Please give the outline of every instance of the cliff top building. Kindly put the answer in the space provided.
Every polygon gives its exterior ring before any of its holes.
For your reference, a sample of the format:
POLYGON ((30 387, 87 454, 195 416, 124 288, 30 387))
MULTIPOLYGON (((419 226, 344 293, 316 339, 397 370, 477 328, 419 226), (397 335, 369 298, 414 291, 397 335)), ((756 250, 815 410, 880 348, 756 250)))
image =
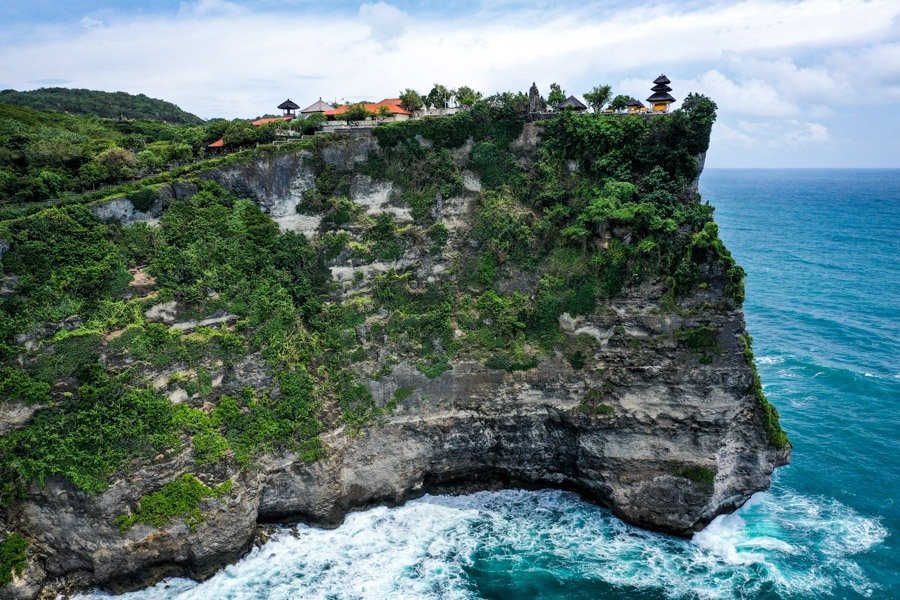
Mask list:
POLYGON ((655 84, 651 89, 654 93, 646 99, 650 104, 653 112, 667 112, 670 104, 675 102, 675 98, 668 93, 672 91, 668 85, 670 81, 665 75, 661 75, 652 82, 655 84))
POLYGON ((558 110, 571 109, 577 111, 583 111, 587 109, 587 106, 573 96, 569 96, 566 100, 557 104, 556 107, 558 110))
POLYGON ((311 114, 318 113, 323 113, 326 111, 332 110, 334 107, 330 104, 323 101, 321 96, 318 101, 314 103, 300 111, 301 115, 307 116, 311 114))
POLYGON ((288 99, 280 104, 279 104, 277 108, 283 110, 283 116, 288 117, 288 116, 293 117, 295 113, 293 112, 298 109, 299 109, 299 105, 288 99))

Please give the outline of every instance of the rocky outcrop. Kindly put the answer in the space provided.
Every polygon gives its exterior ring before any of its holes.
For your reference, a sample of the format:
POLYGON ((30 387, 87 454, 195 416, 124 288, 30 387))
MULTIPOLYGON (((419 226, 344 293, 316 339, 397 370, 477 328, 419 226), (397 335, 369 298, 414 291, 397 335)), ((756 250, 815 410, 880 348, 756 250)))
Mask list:
MULTIPOLYGON (((287 451, 262 456, 254 468, 244 468, 230 457, 215 465, 197 466, 189 446, 134 465, 101 493, 91 496, 60 477, 31 487, 28 498, 5 508, 2 523, 30 539, 28 568, 4 591, 13 597, 26 598, 94 586, 117 592, 142 586, 173 574, 203 579, 239 557, 259 538, 259 523, 295 519, 322 526, 338 525, 347 513, 381 503, 397 503, 425 493, 508 487, 557 487, 575 490, 633 524, 678 535, 688 535, 768 486, 773 469, 787 462, 790 450, 771 447, 741 342, 745 331, 742 311, 722 301, 726 282, 714 279, 675 308, 665 308, 664 287, 658 280, 631 287, 590 316, 560 316, 564 347, 543 357, 534 368, 510 373, 465 360, 453 362, 450 370, 431 380, 406 361, 394 366, 390 373, 364 382, 380 406, 387 406, 398 390, 414 390, 370 427, 349 431, 335 422, 321 436, 326 455, 311 463, 287 451), (115 519, 141 498, 189 471, 211 486, 232 479, 231 492, 202 500, 203 521, 190 525, 178 519, 158 529, 141 523, 121 533, 115 519), (684 343, 681 333, 699 327, 713 332, 714 341, 700 352, 684 343), (565 356, 577 349, 584 359, 574 366, 565 356)), ((252 198, 284 229, 315 235, 321 217, 296 212, 304 193, 315 185, 314 155, 303 151, 229 166, 201 174, 238 195, 252 198)), ((368 278, 389 268, 414 270, 418 281, 431 281, 452 266, 446 252, 427 256, 409 251, 389 265, 378 260, 359 266, 348 260, 330 263, 337 300, 349 299, 368 278)), ((474 173, 462 170, 462 195, 438 200, 436 209, 454 247, 459 249, 482 184, 474 173)), ((409 210, 394 203, 391 184, 354 173, 348 195, 367 216, 390 211, 402 224, 410 219, 409 210)), ((218 371, 210 365, 214 388, 231 392, 272 383, 266 363, 253 353, 235 365, 218 371)), ((97 215, 126 222, 158 218, 167 198, 186 197, 197 190, 165 186, 153 206, 139 216, 124 198, 93 207, 97 215)), ((370 134, 342 139, 320 151, 324 162, 348 170, 378 148, 370 134)), ((235 316, 224 313, 177 324, 177 304, 172 301, 152 306, 146 318, 185 329, 234 321, 235 316)), ((178 403, 188 398, 169 372, 160 373, 152 385, 178 403)), ((540 125, 528 124, 514 146, 522 153, 538 144, 540 125)), ((22 407, 8 406, 6 418, 23 420, 22 407)), ((503 284, 509 291, 534 287, 513 279, 503 284)))
MULTIPOLYGON (((157 457, 153 463, 113 483, 108 491, 92 497, 59 478, 33 489, 30 499, 12 508, 7 521, 37 540, 41 558, 20 581, 21 597, 29 597, 35 588, 24 584, 33 577, 60 582, 60 589, 100 585, 115 592, 138 587, 172 574, 204 579, 245 552, 256 539, 258 522, 298 520, 321 526, 336 526, 348 512, 380 503, 397 503, 424 493, 507 487, 558 487, 576 490, 634 524, 684 536, 699 529, 717 515, 741 505, 755 491, 767 488, 771 471, 788 460, 788 451, 770 448, 750 388, 751 374, 739 347, 744 325, 740 311, 721 313, 702 322, 717 329, 717 353, 709 365, 676 341, 673 333, 697 321, 655 311, 659 291, 649 287, 609 307, 607 314, 568 321, 572 337, 589 336, 592 353, 587 364, 577 372, 560 356, 547 358, 534 369, 509 374, 474 363, 459 363, 435 380, 402 363, 381 382, 370 382, 374 394, 385 402, 400 386, 417 390, 378 425, 352 435, 340 428, 323 435, 328 457, 310 464, 287 452, 263 458, 258 471, 246 472, 230 461, 200 474, 211 485, 233 477, 235 490, 224 498, 205 500, 203 521, 194 531, 180 521, 159 529, 139 524, 123 535, 115 525, 115 517, 179 473, 192 470, 191 453, 157 457), (692 480, 690 468, 709 470, 712 482, 692 480)), ((236 370, 225 384, 238 389, 264 367, 259 362, 249 370, 236 370)))

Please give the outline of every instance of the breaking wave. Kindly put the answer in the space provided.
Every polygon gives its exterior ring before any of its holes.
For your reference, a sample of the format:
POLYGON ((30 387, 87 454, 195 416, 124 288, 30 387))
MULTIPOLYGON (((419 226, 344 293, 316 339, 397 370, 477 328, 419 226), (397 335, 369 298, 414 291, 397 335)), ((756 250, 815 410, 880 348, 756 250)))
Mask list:
MULTIPOLYGON (((854 556, 884 541, 888 531, 876 520, 865 518, 837 502, 812 499, 790 493, 757 493, 739 512, 719 517, 689 541, 640 530, 567 492, 510 490, 458 496, 427 496, 397 508, 382 507, 349 515, 343 525, 330 531, 300 526, 279 529, 270 541, 203 584, 184 579, 169 579, 149 589, 122 596, 123 600, 278 599, 298 598, 346 600, 359 598, 460 599, 495 597, 588 598, 607 589, 661 598, 816 597, 842 590, 866 597, 877 589, 854 561, 854 556)), ((103 593, 80 596, 82 600, 103 598, 103 593)))

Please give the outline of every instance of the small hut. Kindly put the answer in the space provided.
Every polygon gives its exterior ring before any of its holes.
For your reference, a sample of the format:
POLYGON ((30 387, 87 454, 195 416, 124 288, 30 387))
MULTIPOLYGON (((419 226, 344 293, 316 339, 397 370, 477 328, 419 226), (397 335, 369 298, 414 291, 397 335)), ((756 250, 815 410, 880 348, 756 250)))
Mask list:
POLYGON ((277 108, 283 110, 283 116, 287 117, 291 117, 295 116, 294 111, 301 107, 289 99, 281 103, 277 108))
POLYGON ((334 107, 330 104, 323 101, 321 96, 318 101, 314 103, 300 111, 301 115, 305 117, 317 113, 323 113, 326 111, 332 110, 334 107))
POLYGON ((654 85, 651 89, 654 93, 646 99, 650 104, 653 112, 667 112, 670 104, 675 102, 675 98, 668 93, 672 91, 668 85, 670 81, 665 75, 661 75, 653 81, 654 85))
POLYGON ((563 110, 568 109, 580 112, 587 110, 587 106, 583 103, 573 96, 569 96, 566 100, 557 104, 556 107, 559 110, 563 110))
POLYGON ((626 107, 628 114, 632 114, 641 113, 647 109, 644 104, 638 100, 632 97, 627 103, 626 107))

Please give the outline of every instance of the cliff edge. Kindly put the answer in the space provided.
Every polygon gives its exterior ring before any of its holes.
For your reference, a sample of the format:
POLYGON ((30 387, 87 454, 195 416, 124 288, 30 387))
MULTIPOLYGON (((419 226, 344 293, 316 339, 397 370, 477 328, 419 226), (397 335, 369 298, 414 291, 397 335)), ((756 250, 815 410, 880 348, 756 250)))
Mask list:
POLYGON ((60 207, 2 224, 4 284, 0 461, 3 597, 26 598, 98 586, 118 593, 175 574, 205 579, 258 541, 260 523, 292 519, 332 527, 351 511, 431 492, 507 487, 557 487, 575 490, 635 525, 686 536, 768 486, 772 471, 789 460, 790 446, 761 388, 741 310, 744 274, 719 239, 711 210, 695 192, 716 109, 710 100, 691 95, 678 112, 650 117, 562 114, 527 124, 519 98, 500 95, 451 117, 399 123, 345 136, 324 136, 239 162, 222 162, 179 179, 87 205, 60 207))

